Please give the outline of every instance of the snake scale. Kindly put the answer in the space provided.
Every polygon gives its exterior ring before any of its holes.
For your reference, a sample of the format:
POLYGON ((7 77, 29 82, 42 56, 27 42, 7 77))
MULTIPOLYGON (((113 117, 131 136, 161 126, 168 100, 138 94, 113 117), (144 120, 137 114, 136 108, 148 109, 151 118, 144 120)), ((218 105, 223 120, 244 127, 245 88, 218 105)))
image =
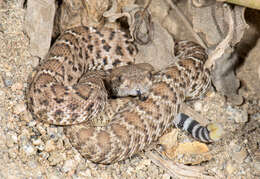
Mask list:
MULTIPOLYGON (((107 83, 116 84, 115 88, 122 83, 128 90, 127 94, 137 96, 141 93, 146 95, 144 99, 133 98, 129 97, 123 98, 108 98, 106 87, 106 76, 112 73, 114 69, 127 65, 135 64, 135 57, 138 52, 136 47, 129 39, 125 33, 119 30, 104 28, 98 29, 84 26, 72 28, 66 31, 57 39, 51 48, 46 59, 36 68, 36 72, 30 84, 27 96, 29 108, 36 118, 48 123, 64 126, 65 132, 71 143, 80 153, 84 157, 96 163, 108 164, 123 160, 145 149, 154 142, 172 125, 187 131, 194 137, 205 142, 211 141, 208 129, 182 114, 177 115, 181 103, 186 99, 193 99, 202 95, 210 84, 209 71, 203 67, 208 55, 201 46, 193 42, 187 41, 180 41, 175 46, 176 60, 166 68, 152 74, 148 71, 152 68, 142 68, 136 78, 140 77, 136 84, 128 85, 123 83, 129 79, 121 75, 124 69, 107 83), (98 126, 91 120, 104 120, 106 124, 98 126)), ((135 79, 129 81, 134 84, 135 79)))

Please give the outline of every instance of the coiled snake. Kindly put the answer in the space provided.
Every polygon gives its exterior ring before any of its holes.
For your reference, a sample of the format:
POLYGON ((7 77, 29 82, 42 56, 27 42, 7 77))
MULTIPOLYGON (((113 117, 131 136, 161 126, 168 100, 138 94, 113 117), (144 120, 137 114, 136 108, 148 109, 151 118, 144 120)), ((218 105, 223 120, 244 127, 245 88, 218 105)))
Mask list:
POLYGON ((210 83, 209 72, 203 65, 207 59, 207 55, 204 49, 198 44, 187 41, 181 41, 175 45, 176 61, 160 71, 151 73, 152 66, 134 65, 137 49, 135 45, 129 41, 127 35, 121 31, 107 28, 98 29, 90 27, 77 27, 65 31, 56 41, 50 50, 46 60, 39 65, 31 82, 27 96, 29 108, 36 118, 48 123, 65 126, 65 133, 74 147, 85 157, 94 162, 107 164, 119 161, 129 157, 144 149, 159 138, 172 124, 189 132, 195 137, 207 143, 211 140, 207 129, 184 115, 180 115, 175 119, 180 105, 185 99, 198 97, 205 92, 210 83), (145 94, 144 98, 108 98, 107 87, 112 85, 110 92, 120 96, 131 95, 136 96, 145 94), (121 66, 130 65, 130 71, 121 66), (125 77, 122 73, 129 73, 125 77), (134 75, 137 70, 139 75, 134 75), (101 126, 96 124, 101 121, 101 126))

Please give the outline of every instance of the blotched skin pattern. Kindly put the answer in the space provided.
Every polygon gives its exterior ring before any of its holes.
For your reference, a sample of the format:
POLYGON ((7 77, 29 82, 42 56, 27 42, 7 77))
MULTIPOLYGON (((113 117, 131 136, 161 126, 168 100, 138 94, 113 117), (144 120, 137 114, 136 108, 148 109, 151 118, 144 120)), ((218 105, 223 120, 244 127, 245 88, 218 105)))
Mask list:
MULTIPOLYGON (((60 125, 71 125, 65 128, 65 133, 71 143, 80 153, 84 157, 94 162, 99 163, 108 164, 123 160, 146 148, 155 141, 172 125, 174 125, 174 118, 178 111, 181 103, 187 98, 193 99, 202 95, 206 90, 210 82, 209 73, 203 66, 207 58, 205 50, 200 46, 192 42, 182 41, 175 45, 176 60, 166 68, 151 75, 148 71, 144 76, 144 85, 135 89, 132 95, 139 95, 139 93, 147 93, 146 99, 142 100, 134 98, 127 98, 107 99, 107 95, 104 80, 107 72, 92 71, 95 70, 106 70, 125 65, 134 63, 134 57, 137 51, 134 45, 128 41, 128 39, 124 33, 110 29, 105 29, 97 30, 93 28, 83 27, 79 27, 69 30, 59 37, 52 47, 46 60, 37 68, 36 73, 30 85, 28 96, 28 104, 29 108, 35 117, 49 123, 60 125), (97 125, 85 121, 93 120, 109 121, 105 124, 97 125), (144 88, 145 84, 150 86, 148 88, 144 88)), ((116 81, 125 81, 115 75, 116 81)), ((128 86, 126 89, 132 88, 128 86)))
POLYGON ((37 118, 49 123, 59 125, 64 125, 77 124, 93 118, 98 113, 103 110, 107 100, 107 91, 103 82, 106 74, 96 70, 106 70, 125 65, 133 64, 135 60, 134 58, 137 52, 135 45, 129 42, 125 34, 120 31, 109 29, 98 30, 90 27, 76 27, 65 32, 58 38, 50 50, 46 60, 41 63, 36 70, 36 74, 30 84, 28 95, 28 104, 30 110, 37 118))

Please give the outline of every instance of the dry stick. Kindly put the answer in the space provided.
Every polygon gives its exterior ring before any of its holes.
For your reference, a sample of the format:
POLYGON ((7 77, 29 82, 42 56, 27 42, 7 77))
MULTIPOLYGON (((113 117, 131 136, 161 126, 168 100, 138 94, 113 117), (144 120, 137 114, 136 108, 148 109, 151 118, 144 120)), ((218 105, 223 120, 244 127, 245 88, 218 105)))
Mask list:
POLYGON ((148 3, 145 5, 144 10, 144 11, 147 10, 150 5, 152 1, 153 0, 148 0, 148 3))
POLYGON ((242 6, 251 8, 260 10, 260 1, 258 0, 218 0, 216 1, 222 2, 226 2, 242 6))
POLYGON ((227 4, 222 5, 226 8, 227 8, 228 13, 228 17, 229 29, 227 35, 224 40, 220 42, 213 52, 209 54, 209 57, 205 64, 206 69, 207 68, 211 68, 214 65, 216 60, 220 58, 225 52, 225 48, 226 49, 228 48, 231 41, 233 37, 234 27, 234 19, 232 11, 230 8, 231 7, 227 4))
POLYGON ((184 14, 180 11, 178 7, 170 0, 166 0, 166 1, 171 7, 171 8, 175 10, 178 15, 182 20, 185 25, 191 32, 194 37, 200 45, 206 49, 207 49, 207 45, 206 44, 197 33, 195 33, 191 24, 184 14))
POLYGON ((165 169, 169 175, 173 176, 171 177, 186 178, 197 178, 210 179, 214 179, 215 177, 204 174, 203 175, 204 169, 204 167, 198 166, 186 166, 182 164, 177 164, 169 160, 165 159, 164 159, 157 153, 155 153, 151 151, 147 151, 145 154, 150 160, 158 166, 165 169))

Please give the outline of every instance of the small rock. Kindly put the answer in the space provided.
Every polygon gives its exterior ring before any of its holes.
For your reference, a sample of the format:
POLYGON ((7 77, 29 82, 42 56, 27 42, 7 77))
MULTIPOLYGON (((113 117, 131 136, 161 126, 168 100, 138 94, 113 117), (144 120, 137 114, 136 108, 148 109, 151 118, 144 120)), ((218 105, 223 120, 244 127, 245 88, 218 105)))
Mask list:
POLYGON ((47 160, 50 155, 49 154, 49 153, 42 151, 44 152, 40 152, 39 155, 40 157, 46 160, 47 160))
POLYGON ((37 123, 39 124, 36 124, 38 130, 40 134, 44 136, 44 134, 45 136, 47 132, 46 131, 46 127, 45 129, 44 125, 37 123))
POLYGON ((137 168, 135 169, 140 170, 146 167, 147 166, 149 166, 151 162, 151 160, 147 159, 146 160, 142 160, 138 166, 135 167, 137 168))
POLYGON ((244 163, 244 161, 247 156, 247 152, 244 148, 242 149, 238 152, 236 152, 232 154, 232 158, 237 162, 241 164, 243 161, 244 163))
POLYGON ((228 162, 226 166, 226 170, 229 175, 233 174, 235 172, 236 168, 236 167, 233 162, 229 161, 228 162))
POLYGON ((130 166, 130 168, 129 166, 126 172, 129 176, 130 175, 134 172, 134 168, 130 166))
POLYGON ((6 144, 9 148, 13 147, 16 142, 17 144, 18 139, 17 134, 14 132, 10 131, 10 133, 9 131, 6 137, 6 144))
POLYGON ((231 118, 235 120, 235 122, 240 123, 244 123, 248 121, 248 115, 247 111, 236 108, 234 108, 230 106, 228 106, 227 109, 227 115, 228 113, 231 117, 231 118))
POLYGON ((45 145, 45 151, 48 152, 54 151, 56 149, 56 145, 54 141, 55 140, 48 140, 45 145))
POLYGON ((34 121, 30 112, 26 110, 27 111, 22 112, 21 116, 20 114, 20 119, 25 122, 29 122, 29 125, 30 127, 35 126, 31 124, 36 123, 35 119, 34 121))
POLYGON ((33 145, 38 146, 44 143, 43 142, 40 138, 37 139, 32 139, 32 141, 33 145))
POLYGON ((4 84, 7 88, 8 87, 12 86, 13 82, 12 78, 8 76, 4 76, 6 77, 3 77, 4 84))
POLYGON ((232 152, 234 153, 235 152, 239 152, 240 151, 242 147, 239 145, 238 145, 236 140, 232 140, 229 145, 232 152))
POLYGON ((24 86, 23 85, 22 83, 18 82, 16 83, 11 86, 11 90, 14 91, 18 90, 22 90, 24 86))
POLYGON ((68 172, 76 169, 77 165, 77 162, 75 160, 69 159, 71 160, 66 160, 62 168, 62 169, 64 172, 68 172))
POLYGON ((16 159, 18 155, 18 146, 15 146, 13 147, 8 150, 8 154, 10 158, 16 159))
POLYGON ((66 160, 66 156, 63 152, 62 154, 61 151, 53 151, 55 152, 51 152, 50 156, 48 157, 48 161, 50 162, 49 164, 53 166, 58 164, 61 163, 61 162, 66 160))
POLYGON ((26 155, 27 156, 34 155, 36 152, 35 148, 29 143, 27 143, 27 144, 22 146, 22 150, 26 155))
POLYGON ((59 136, 62 136, 57 132, 59 132, 57 127, 51 127, 47 128, 47 133, 50 137, 51 138, 54 140, 58 140, 59 136))
POLYGON ((38 165, 37 161, 33 160, 32 160, 28 162, 28 166, 31 168, 35 168, 34 169, 38 167, 38 165))
POLYGON ((194 104, 194 110, 197 111, 202 111, 202 103, 198 101, 197 100, 194 104))
POLYGON ((17 104, 16 104, 13 109, 13 111, 15 114, 19 114, 25 111, 26 109, 26 104, 25 106, 24 102, 22 102, 17 104))
POLYGON ((165 173, 164 175, 163 173, 162 179, 170 179, 172 177, 170 175, 165 173))
POLYGON ((78 175, 84 177, 92 177, 91 172, 91 170, 89 169, 85 169, 87 170, 81 171, 79 172, 78 175))
POLYGON ((28 125, 29 127, 33 127, 36 126, 37 122, 36 120, 31 120, 33 121, 30 121, 28 125))

